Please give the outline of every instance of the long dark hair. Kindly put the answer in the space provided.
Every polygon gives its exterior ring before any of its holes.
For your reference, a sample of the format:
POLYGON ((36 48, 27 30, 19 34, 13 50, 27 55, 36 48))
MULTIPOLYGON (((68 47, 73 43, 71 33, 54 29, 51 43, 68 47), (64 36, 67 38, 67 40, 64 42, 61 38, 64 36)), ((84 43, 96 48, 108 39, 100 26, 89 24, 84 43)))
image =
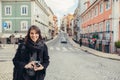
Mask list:
POLYGON ((39 33, 39 37, 37 41, 42 40, 41 32, 39 28, 35 25, 31 25, 29 29, 25 38, 25 44, 28 40, 29 38, 31 40, 30 36, 30 32, 31 30, 35 30, 37 33, 38 35, 39 33))

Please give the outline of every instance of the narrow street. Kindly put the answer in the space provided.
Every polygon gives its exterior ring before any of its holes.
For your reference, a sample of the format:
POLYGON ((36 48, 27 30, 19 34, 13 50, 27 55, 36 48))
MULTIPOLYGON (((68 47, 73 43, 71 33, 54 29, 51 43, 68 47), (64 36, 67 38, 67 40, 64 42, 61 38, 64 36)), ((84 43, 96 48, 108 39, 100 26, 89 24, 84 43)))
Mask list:
MULTIPOLYGON (((62 1, 54 0, 0 0, 0 67, 0 80, 13 80, 13 70, 14 66, 12 60, 14 58, 14 62, 21 62, 14 65, 19 67, 17 69, 23 74, 20 76, 22 80, 26 77, 31 78, 29 79, 35 78, 34 80, 41 79, 39 78, 44 78, 45 69, 48 64, 49 63, 48 59, 49 59, 47 52, 48 51, 50 58, 50 63, 46 71, 45 80, 120 80, 120 0, 66 0, 62 1), (35 76, 31 77, 27 77, 30 75, 26 75, 27 70, 25 70, 26 73, 19 69, 25 69, 34 68, 35 71, 44 69, 44 70, 39 72, 35 72, 35 76), (18 54, 16 59, 14 57, 17 51, 18 45, 24 43, 28 44, 22 47, 26 49, 20 49, 20 57, 18 54), (47 44, 48 49, 44 46, 42 46, 42 39, 47 44), (30 62, 30 64, 24 65, 29 61, 34 61, 36 63, 30 62), (42 76, 38 74, 44 74, 42 76), (21 54, 24 53, 29 53, 27 54, 21 54), (40 62, 43 66, 38 63, 40 62), (20 61, 26 61, 25 62, 20 61)), ((14 77, 17 79, 19 77, 14 77)))
MULTIPOLYGON (((120 71, 119 67, 120 65, 120 61, 113 60, 99 57, 93 55, 88 53, 84 52, 78 48, 73 47, 67 39, 67 43, 61 43, 61 35, 58 35, 58 37, 52 41, 51 41, 47 44, 48 46, 50 58, 50 64, 47 70, 46 79, 44 80, 120 80, 120 71)), ((15 49, 13 46, 8 48, 11 50, 5 49, 1 49, 0 52, 1 61, 0 64, 1 65, 0 70, 0 80, 12 80, 12 76, 13 66, 11 60, 14 55, 13 54, 15 53, 15 49)))
POLYGON ((119 71, 120 62, 118 61, 107 59, 95 56, 88 53, 84 52, 81 50, 77 48, 74 48, 69 42, 69 40, 67 44, 61 44, 60 41, 60 37, 57 38, 49 44, 48 43, 49 48, 50 60, 51 61, 50 65, 48 69, 46 80, 77 80, 120 80, 120 69, 119 71))

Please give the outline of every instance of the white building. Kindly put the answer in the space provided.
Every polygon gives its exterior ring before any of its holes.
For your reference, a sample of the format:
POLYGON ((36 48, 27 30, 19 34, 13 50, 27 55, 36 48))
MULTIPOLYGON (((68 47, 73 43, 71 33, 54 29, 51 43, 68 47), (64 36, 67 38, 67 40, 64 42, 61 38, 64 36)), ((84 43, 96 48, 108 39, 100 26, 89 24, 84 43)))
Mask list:
POLYGON ((41 30, 42 35, 43 37, 48 36, 49 27, 48 29, 49 23, 49 17, 48 8, 46 4, 43 0, 35 0, 31 1, 31 6, 32 4, 31 11, 31 24, 34 24, 38 26, 41 30))
POLYGON ((54 22, 53 19, 54 15, 53 10, 52 12, 51 8, 48 7, 49 17, 49 30, 48 39, 51 39, 52 37, 52 30, 54 30, 54 24, 53 26, 54 22))
POLYGON ((1 22, 2 18, 2 15, 1 10, 2 12, 1 0, 0 1, 0 35, 1 37, 2 29, 2 20, 1 22))

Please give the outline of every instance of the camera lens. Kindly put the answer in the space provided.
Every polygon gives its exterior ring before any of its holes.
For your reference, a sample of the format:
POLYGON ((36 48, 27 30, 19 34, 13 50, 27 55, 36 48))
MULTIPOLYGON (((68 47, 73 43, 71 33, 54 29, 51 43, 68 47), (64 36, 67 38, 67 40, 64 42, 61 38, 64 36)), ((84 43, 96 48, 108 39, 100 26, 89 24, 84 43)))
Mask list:
POLYGON ((40 65, 39 61, 36 61, 35 64, 37 67, 40 67, 40 65))

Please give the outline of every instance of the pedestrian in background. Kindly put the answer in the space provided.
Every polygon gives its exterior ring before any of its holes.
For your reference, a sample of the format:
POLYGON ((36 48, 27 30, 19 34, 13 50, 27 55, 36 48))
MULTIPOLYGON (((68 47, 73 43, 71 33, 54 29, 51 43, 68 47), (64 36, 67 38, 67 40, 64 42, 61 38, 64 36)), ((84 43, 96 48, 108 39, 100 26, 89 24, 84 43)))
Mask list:
POLYGON ((21 34, 18 40, 18 44, 22 44, 24 42, 24 38, 22 36, 21 34))
POLYGON ((82 39, 80 37, 79 42, 80 48, 82 45, 82 39))
POLYGON ((18 47, 17 51, 14 58, 13 59, 14 68, 13 75, 13 80, 44 80, 46 73, 46 68, 48 67, 49 63, 49 59, 48 50, 47 46, 42 39, 41 33, 39 28, 37 26, 33 25, 29 28, 26 38, 25 37, 25 41, 24 44, 20 44, 18 47))

